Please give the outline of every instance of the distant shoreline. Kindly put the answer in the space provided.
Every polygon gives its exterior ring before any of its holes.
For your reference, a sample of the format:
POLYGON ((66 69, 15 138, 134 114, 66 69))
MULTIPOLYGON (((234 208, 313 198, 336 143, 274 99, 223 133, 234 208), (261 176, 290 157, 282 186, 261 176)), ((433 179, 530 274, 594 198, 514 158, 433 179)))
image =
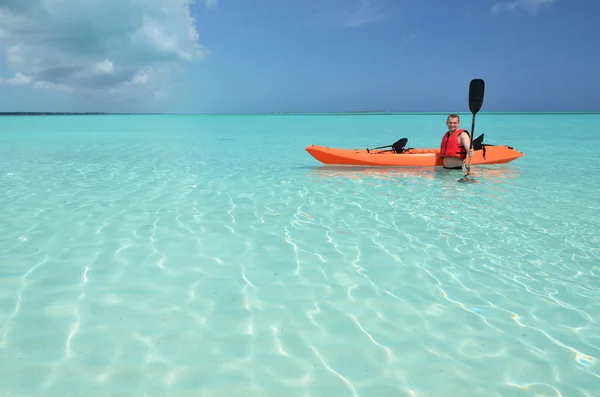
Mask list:
MULTIPOLYGON (((260 116, 269 115, 284 116, 289 115, 293 116, 304 115, 321 115, 325 116, 332 115, 340 116, 373 115, 381 116, 390 115, 442 115, 452 113, 452 111, 442 112, 437 111, 409 112, 375 111, 358 111, 336 112, 280 112, 258 113, 129 113, 125 112, 121 113, 99 112, 33 112, 18 111, 14 112, 0 112, 0 117, 5 116, 149 116, 153 115, 160 116, 260 116)), ((486 112, 482 111, 477 114, 502 115, 558 115, 581 114, 600 114, 600 111, 568 111, 552 112, 548 111, 530 112, 507 111, 491 112, 486 112)), ((467 111, 457 113, 461 114, 471 114, 467 111)))
POLYGON ((154 114, 158 115, 160 113, 119 113, 97 112, 33 112, 18 111, 14 112, 0 112, 0 116, 52 116, 75 115, 150 115, 154 114))

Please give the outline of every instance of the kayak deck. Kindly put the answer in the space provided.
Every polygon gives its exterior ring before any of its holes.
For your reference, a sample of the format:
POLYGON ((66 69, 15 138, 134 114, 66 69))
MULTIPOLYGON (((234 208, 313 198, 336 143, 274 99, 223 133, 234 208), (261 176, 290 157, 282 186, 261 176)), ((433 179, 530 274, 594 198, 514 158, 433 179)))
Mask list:
MULTIPOLYGON (((379 150, 332 148, 324 146, 315 145, 311 145, 304 148, 310 155, 323 164, 344 165, 396 166, 415 167, 443 166, 443 161, 439 154, 439 148, 414 148, 406 149, 401 153, 397 153, 393 150, 379 150)), ((477 165, 488 164, 501 164, 508 163, 524 155, 524 154, 509 146, 503 145, 490 145, 484 144, 481 149, 476 150, 471 160, 471 164, 477 165)))

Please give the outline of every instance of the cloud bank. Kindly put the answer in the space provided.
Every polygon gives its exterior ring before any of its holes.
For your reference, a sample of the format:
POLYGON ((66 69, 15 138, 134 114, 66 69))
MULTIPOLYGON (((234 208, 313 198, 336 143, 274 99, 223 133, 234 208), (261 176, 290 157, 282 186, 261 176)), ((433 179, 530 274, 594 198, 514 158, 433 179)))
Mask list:
POLYGON ((534 15, 538 12, 540 8, 549 6, 553 4, 555 0, 516 0, 508 2, 496 3, 492 8, 492 12, 496 13, 504 11, 523 10, 528 12, 534 15))
MULTIPOLYGON (((0 48, 5 63, 14 73, 14 77, 0 79, 0 83, 69 92, 75 92, 96 96, 121 96, 134 97, 160 94, 170 76, 180 70, 183 63, 202 59, 208 53, 200 44, 195 22, 190 13, 193 0, 3 0, 0 5, 0 48)), ((204 0, 206 8, 217 8, 217 0, 204 0)))

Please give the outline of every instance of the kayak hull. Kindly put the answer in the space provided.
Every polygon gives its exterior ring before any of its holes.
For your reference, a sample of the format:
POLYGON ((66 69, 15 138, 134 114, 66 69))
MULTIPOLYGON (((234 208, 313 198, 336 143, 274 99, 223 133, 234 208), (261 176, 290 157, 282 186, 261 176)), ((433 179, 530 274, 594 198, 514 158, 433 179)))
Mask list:
MULTIPOLYGON (((356 149, 332 148, 324 146, 315 145, 311 145, 304 148, 310 155, 318 161, 324 164, 335 165, 357 165, 380 166, 417 167, 439 167, 443 166, 443 161, 439 154, 439 148, 424 148, 408 149, 402 153, 396 153, 391 150, 378 150, 356 149)), ((501 145, 485 145, 482 149, 476 150, 471 160, 471 165, 496 164, 504 164, 515 160, 525 155, 509 146, 501 145)))

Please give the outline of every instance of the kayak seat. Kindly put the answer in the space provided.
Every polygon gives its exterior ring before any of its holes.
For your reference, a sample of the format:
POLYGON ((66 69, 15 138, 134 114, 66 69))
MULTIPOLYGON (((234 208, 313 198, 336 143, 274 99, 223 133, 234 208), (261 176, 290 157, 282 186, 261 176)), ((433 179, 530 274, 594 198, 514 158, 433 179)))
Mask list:
POLYGON ((483 145, 484 134, 481 134, 480 136, 473 140, 472 145, 474 150, 480 150, 483 148, 484 144, 483 145))
POLYGON ((371 150, 373 150, 390 148, 392 148, 385 151, 393 151, 396 153, 403 153, 407 151, 404 148, 409 140, 406 138, 401 138, 393 144, 392 145, 382 146, 371 149, 368 148, 366 149, 369 154, 371 150))
POLYGON ((408 141, 408 139, 406 138, 402 138, 396 142, 392 145, 392 149, 397 153, 402 153, 405 151, 404 147, 405 147, 408 141))

